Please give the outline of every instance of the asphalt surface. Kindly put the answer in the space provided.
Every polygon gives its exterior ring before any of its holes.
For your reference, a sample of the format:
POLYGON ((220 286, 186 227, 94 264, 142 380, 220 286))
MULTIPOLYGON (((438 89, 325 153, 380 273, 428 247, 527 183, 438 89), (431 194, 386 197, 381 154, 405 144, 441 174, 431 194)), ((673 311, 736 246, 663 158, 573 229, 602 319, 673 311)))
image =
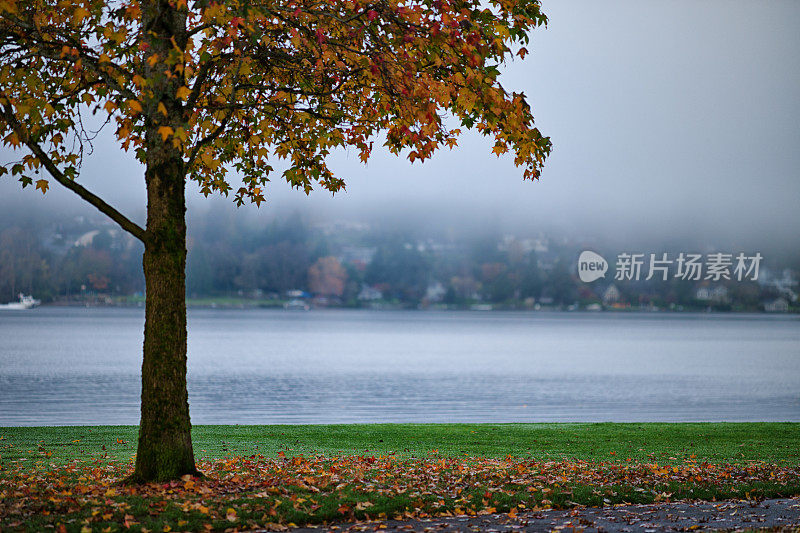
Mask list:
POLYGON ((507 514, 495 514, 472 517, 453 517, 397 521, 392 520, 379 522, 341 524, 311 528, 299 528, 291 531, 317 533, 323 531, 407 531, 430 532, 473 531, 511 532, 577 531, 594 532, 651 533, 658 531, 686 531, 731 530, 800 527, 800 498, 754 501, 688 502, 616 506, 597 508, 580 507, 568 510, 551 510, 518 514, 512 518, 507 514))

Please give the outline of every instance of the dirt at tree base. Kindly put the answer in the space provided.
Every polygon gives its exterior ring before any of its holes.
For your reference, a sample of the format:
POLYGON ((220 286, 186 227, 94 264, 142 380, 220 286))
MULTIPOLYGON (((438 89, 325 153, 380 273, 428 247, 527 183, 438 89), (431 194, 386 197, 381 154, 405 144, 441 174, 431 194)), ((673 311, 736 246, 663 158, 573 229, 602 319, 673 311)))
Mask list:
POLYGON ((440 532, 463 531, 524 532, 568 531, 638 533, 652 533, 658 531, 727 531, 769 528, 789 531, 800 527, 800 498, 756 501, 739 500, 715 502, 681 502, 640 505, 625 505, 596 508, 578 507, 567 510, 548 510, 536 512, 521 512, 513 516, 507 514, 493 514, 477 516, 446 517, 400 521, 391 520, 386 521, 354 523, 294 529, 290 531, 311 533, 323 531, 363 531, 367 532, 390 531, 440 532))

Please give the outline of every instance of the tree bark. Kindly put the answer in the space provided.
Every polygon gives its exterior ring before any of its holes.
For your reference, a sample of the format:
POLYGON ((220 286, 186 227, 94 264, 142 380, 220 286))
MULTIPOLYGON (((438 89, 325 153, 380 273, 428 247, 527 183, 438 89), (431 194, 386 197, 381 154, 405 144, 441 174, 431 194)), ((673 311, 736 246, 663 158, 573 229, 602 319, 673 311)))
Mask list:
POLYGON ((149 165, 146 174, 148 201, 147 234, 143 263, 146 288, 146 301, 141 404, 141 418, 134 481, 158 481, 174 479, 186 474, 198 474, 195 465, 191 440, 188 396, 186 383, 187 363, 187 341, 185 291, 186 236, 184 178, 183 162, 179 155, 169 157, 169 150, 161 150, 162 159, 149 165))
POLYGON ((183 83, 182 77, 166 73, 163 62, 174 45, 184 49, 186 45, 186 11, 179 9, 166 0, 142 2, 142 17, 146 46, 144 74, 152 91, 151 99, 144 104, 146 114, 144 147, 146 151, 147 221, 143 262, 146 290, 146 308, 142 373, 141 418, 135 470, 131 480, 138 482, 173 480, 185 474, 197 475, 193 454, 186 379, 187 369, 187 342, 185 288, 186 245, 185 164, 182 151, 174 146, 171 139, 163 139, 158 130, 162 126, 177 127, 182 124, 184 111, 176 93, 183 83), (154 110, 157 104, 163 105, 164 114, 154 110), (153 54, 158 61, 146 61, 153 54))

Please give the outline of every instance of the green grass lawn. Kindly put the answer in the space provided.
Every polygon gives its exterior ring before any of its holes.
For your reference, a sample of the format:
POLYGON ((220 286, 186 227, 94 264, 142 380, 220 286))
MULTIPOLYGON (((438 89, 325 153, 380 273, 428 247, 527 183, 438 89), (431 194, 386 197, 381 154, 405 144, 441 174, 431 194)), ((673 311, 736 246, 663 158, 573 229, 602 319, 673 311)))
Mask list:
POLYGON ((198 480, 188 476, 176 482, 131 486, 118 483, 130 473, 136 446, 136 427, 124 426, 0 428, 0 531, 110 532, 209 531, 279 529, 295 524, 332 523, 352 520, 444 516, 629 503, 645 503, 683 499, 769 498, 800 495, 800 423, 602 424, 387 424, 359 425, 195 426, 192 433, 199 467, 206 475, 198 480))
MULTIPOLYGON (((634 424, 603 423, 599 424, 387 424, 234 426, 194 426, 193 441, 198 459, 258 454, 273 456, 281 451, 289 455, 311 454, 338 455, 383 455, 394 453, 404 457, 423 456, 436 449, 439 454, 450 456, 503 457, 507 455, 545 459, 565 458, 592 461, 680 461, 692 456, 711 463, 761 461, 785 465, 800 465, 800 423, 656 423, 634 424)), ((105 457, 127 461, 135 454, 137 428, 133 426, 79 426, 75 427, 0 427, 0 461, 7 464, 21 460, 32 461, 46 457, 49 462, 105 457)))

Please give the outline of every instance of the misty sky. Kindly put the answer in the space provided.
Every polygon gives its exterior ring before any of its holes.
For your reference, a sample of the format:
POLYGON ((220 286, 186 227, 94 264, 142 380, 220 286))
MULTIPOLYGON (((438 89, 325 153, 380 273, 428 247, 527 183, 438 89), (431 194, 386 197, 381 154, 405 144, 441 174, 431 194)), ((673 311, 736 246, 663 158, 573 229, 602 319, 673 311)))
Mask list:
MULTIPOLYGON (((730 0, 657 2, 621 1, 608 2, 543 0, 550 26, 535 32, 526 61, 517 60, 505 69, 504 87, 526 93, 541 131, 552 138, 554 149, 539 182, 524 182, 508 156, 499 159, 490 153, 491 143, 476 135, 464 135, 458 149, 443 152, 424 164, 410 164, 377 149, 367 166, 360 165, 356 152, 336 156, 333 167, 348 180, 347 192, 335 195, 319 190, 309 198, 284 183, 274 182, 258 217, 298 208, 331 217, 387 217, 431 220, 431 224, 464 225, 489 222, 531 233, 539 229, 588 237, 668 239, 679 244, 681 238, 720 239, 755 247, 769 241, 800 249, 800 178, 800 2, 789 0, 756 3, 730 0)), ((86 163, 80 181, 139 220, 145 203, 142 169, 109 140, 97 144, 97 153, 86 163)), ((21 191, 16 181, 0 179, 0 202, 49 209, 81 205, 56 183, 45 198, 31 188, 21 191)), ((195 209, 204 201, 193 185, 188 194, 195 209)))

